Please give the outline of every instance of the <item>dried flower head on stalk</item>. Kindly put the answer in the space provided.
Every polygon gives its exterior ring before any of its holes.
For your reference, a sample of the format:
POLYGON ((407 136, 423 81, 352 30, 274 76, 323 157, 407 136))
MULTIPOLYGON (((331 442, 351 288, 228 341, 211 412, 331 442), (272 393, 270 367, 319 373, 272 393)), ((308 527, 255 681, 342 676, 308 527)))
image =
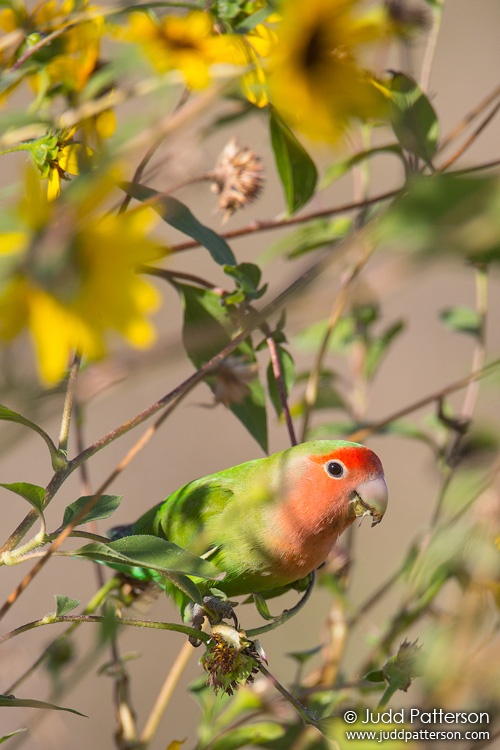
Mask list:
POLYGON ((263 170, 260 157, 249 147, 239 145, 236 138, 232 138, 226 145, 219 156, 214 169, 206 176, 213 181, 211 188, 213 192, 219 194, 218 208, 225 212, 223 222, 227 221, 235 211, 246 206, 250 202, 257 199, 263 188, 264 180, 263 170))
POLYGON ((211 637, 206 650, 200 660, 202 666, 208 674, 208 683, 217 694, 220 689, 231 696, 240 685, 253 682, 254 676, 258 671, 258 666, 261 661, 268 661, 258 641, 248 640, 244 631, 237 630, 233 627, 222 622, 212 628, 211 637))

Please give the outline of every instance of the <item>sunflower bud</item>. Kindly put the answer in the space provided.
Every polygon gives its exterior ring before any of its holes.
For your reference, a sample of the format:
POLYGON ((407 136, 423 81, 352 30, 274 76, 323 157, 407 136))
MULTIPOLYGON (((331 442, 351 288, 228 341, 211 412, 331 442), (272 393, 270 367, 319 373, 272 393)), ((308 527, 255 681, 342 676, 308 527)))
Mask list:
POLYGON ((220 155, 213 171, 209 176, 213 181, 211 188, 213 192, 219 194, 218 208, 225 213, 223 218, 225 222, 236 211, 257 198, 263 188, 263 169, 260 162, 260 157, 251 149, 247 147, 240 147, 234 137, 226 145, 220 155))

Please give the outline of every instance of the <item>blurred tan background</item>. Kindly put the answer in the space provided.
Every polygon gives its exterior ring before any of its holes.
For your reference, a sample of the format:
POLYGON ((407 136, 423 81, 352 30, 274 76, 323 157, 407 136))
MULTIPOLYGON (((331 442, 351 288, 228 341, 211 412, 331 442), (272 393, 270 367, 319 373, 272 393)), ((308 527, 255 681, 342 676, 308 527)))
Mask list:
MULTIPOLYGON (((379 254, 368 265, 364 278, 381 302, 384 324, 403 317, 407 327, 386 358, 371 393, 369 418, 381 418, 470 372, 472 340, 446 330, 437 315, 443 307, 474 304, 474 281, 471 269, 451 261, 410 268, 399 259, 379 254)), ((111 525, 126 523, 189 480, 261 455, 259 447, 225 407, 204 408, 213 401, 207 386, 201 384, 176 411, 109 491, 124 496, 123 504, 110 522, 101 524, 102 533, 111 525)), ((437 484, 431 456, 420 443, 387 437, 369 441, 384 463, 390 491, 390 506, 383 524, 372 530, 367 523, 359 530, 356 544, 360 552, 353 580, 353 597, 359 602, 394 569, 417 530, 425 528, 434 503, 437 484)), ((497 84, 500 67, 500 3, 496 0, 447 0, 429 89, 444 134, 497 84)), ((126 380, 89 403, 85 429, 86 441, 94 440, 164 395, 193 371, 178 345, 182 309, 174 291, 164 288, 164 305, 157 318, 162 340, 168 343, 165 354, 146 368, 132 369, 126 380)), ((24 746, 38 750, 113 748, 112 681, 105 676, 95 677, 95 665, 80 684, 59 702, 89 715, 89 719, 54 713, 44 718, 24 746)), ((210 138, 200 147, 190 137, 187 143, 185 167, 189 174, 210 167, 227 139, 236 131, 240 142, 264 154, 266 189, 260 200, 228 223, 228 229, 246 224, 254 217, 271 218, 284 209, 282 197, 269 150, 265 118, 257 118, 244 126, 210 138)), ((122 652, 140 652, 140 657, 129 662, 133 700, 141 726, 183 640, 181 635, 129 629, 120 636, 122 652)), ((2 632, 54 611, 53 592, 87 602, 97 588, 92 566, 61 558, 48 565, 2 623, 2 632)), ((284 627, 261 638, 273 672, 285 684, 292 678, 294 666, 285 653, 318 645, 322 639, 321 625, 331 603, 325 590, 316 590, 309 606, 284 627)), ((44 442, 18 426, 2 425, 1 435, 15 435, 14 443, 0 455, 0 482, 28 481, 45 486, 51 474, 44 442)), ((171 740, 189 738, 184 747, 193 748, 199 710, 184 688, 200 671, 196 652, 171 704, 153 748, 163 750, 171 740)), ((329 314, 338 281, 335 263, 302 298, 294 300, 288 309, 290 334, 329 314)), ((59 630, 55 625, 20 636, 2 647, 1 693, 38 655, 59 630)), ((89 465, 92 484, 96 488, 144 430, 139 428, 96 456, 89 465)), ((495 119, 459 163, 460 167, 500 158, 500 127, 495 119)), ((214 214, 215 198, 205 185, 176 193, 202 220, 219 230, 219 216, 214 214)), ((493 360, 500 350, 500 276, 495 270, 491 278, 491 315, 488 326, 488 358, 493 360)), ((200 248, 172 260, 172 268, 205 274, 213 281, 223 283, 223 276, 200 248)), ((272 293, 282 289, 310 260, 292 262, 274 261, 263 269, 272 293)), ((257 260, 268 244, 279 237, 278 233, 257 234, 230 243, 239 261, 257 260)), ((373 160, 373 194, 400 184, 398 168, 385 158, 373 160)), ((493 384, 482 388, 476 415, 499 428, 500 396, 493 384)), ((2 489, 2 537, 6 537, 23 516, 28 506, 2 489)), ((48 526, 55 529, 62 517, 62 508, 81 494, 78 477, 74 475, 49 508, 48 526)), ((348 178, 308 206, 307 211, 352 199, 352 184, 348 178)), ((15 691, 18 697, 47 698, 48 679, 42 669, 15 691)), ((11 731, 36 720, 36 711, 3 711, 1 732, 11 731)), ((44 428, 56 439, 59 427, 60 397, 52 396, 46 403, 44 428)), ((2 601, 26 572, 27 566, 2 570, 0 597, 2 601)), ((287 431, 270 415, 270 448, 273 453, 288 446, 287 431)), ((91 625, 80 628, 77 640, 80 658, 93 648, 98 631, 91 625)), ((146 614, 152 619, 178 619, 166 598, 161 596, 146 614)), ((246 628, 258 623, 258 616, 249 607, 238 612, 246 628)), ((366 648, 363 630, 357 630, 349 649, 358 653, 366 648)), ((417 74, 426 36, 414 43, 412 56, 417 74)), ((1 174, 2 187, 11 181, 15 170, 1 174)), ((330 155, 320 150, 315 155, 319 163, 328 161, 330 155)), ((162 236, 172 242, 180 238, 167 228, 162 236)), ((163 188, 161 172, 151 184, 163 188)), ((340 363, 330 355, 327 365, 336 368, 340 363)), ((375 611, 370 626, 375 628, 379 612, 375 611)), ((8 406, 21 409, 23 404, 6 401, 8 406)), ((450 400, 460 406, 462 393, 450 400)), ((97 667, 109 659, 105 651, 97 667)))

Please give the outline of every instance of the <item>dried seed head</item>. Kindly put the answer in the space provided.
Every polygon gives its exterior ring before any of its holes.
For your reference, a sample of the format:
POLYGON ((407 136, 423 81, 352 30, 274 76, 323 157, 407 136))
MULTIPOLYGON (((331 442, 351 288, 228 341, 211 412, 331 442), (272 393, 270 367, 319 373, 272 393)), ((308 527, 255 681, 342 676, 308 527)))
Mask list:
POLYGON ((213 687, 215 693, 221 690, 230 695, 242 684, 253 682, 254 676, 258 671, 258 665, 261 658, 254 643, 246 638, 244 631, 240 631, 227 624, 223 623, 213 627, 210 640, 206 651, 199 661, 208 674, 208 684, 213 687))
POLYGON ((223 219, 224 222, 237 210, 243 207, 258 197, 263 188, 264 179, 262 166, 260 162, 260 158, 251 148, 239 146, 236 139, 232 138, 226 145, 220 155, 213 171, 209 174, 213 181, 210 189, 219 195, 218 209, 225 212, 223 219))
POLYGON ((214 394, 216 403, 221 403, 228 407, 232 404, 240 404, 250 392, 249 383, 257 376, 257 362, 249 362, 240 357, 234 356, 228 356, 220 365, 215 372, 214 394))

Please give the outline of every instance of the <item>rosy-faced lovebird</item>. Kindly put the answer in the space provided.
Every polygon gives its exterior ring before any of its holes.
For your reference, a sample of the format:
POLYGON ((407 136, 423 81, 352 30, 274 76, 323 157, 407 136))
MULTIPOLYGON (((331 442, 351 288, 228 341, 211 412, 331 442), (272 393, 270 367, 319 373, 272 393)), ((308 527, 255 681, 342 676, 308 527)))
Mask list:
MULTIPOLYGON (((386 509, 388 496, 382 465, 376 454, 360 444, 338 440, 319 440, 301 444, 267 457, 251 461, 190 482, 173 493, 126 529, 126 535, 148 534, 163 538, 207 559, 227 575, 220 581, 200 583, 206 590, 212 585, 229 596, 267 592, 294 584, 323 563, 340 534, 359 517, 372 515, 372 526, 381 521, 386 509)), ((166 580, 164 588, 173 593, 166 580)))

